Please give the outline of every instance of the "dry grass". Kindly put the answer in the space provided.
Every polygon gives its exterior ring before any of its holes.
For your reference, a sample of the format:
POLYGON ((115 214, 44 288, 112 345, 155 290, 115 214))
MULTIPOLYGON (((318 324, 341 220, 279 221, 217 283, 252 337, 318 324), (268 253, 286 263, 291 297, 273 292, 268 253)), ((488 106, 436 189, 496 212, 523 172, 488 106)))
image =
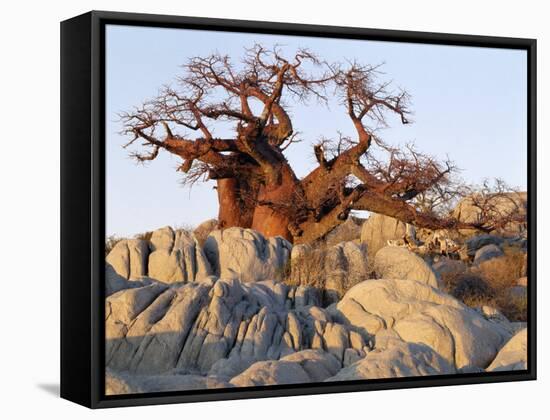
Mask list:
POLYGON ((284 278, 286 283, 292 286, 309 286, 324 290, 326 283, 326 277, 325 264, 327 252, 326 247, 321 247, 313 249, 302 256, 289 262, 284 278))
POLYGON ((527 321, 527 299, 523 296, 518 296, 510 293, 510 288, 516 285, 517 279, 526 275, 526 260, 525 253, 514 247, 504 248, 504 255, 484 262, 476 266, 470 267, 465 273, 459 274, 453 273, 442 276, 446 291, 462 301, 467 305, 473 307, 484 305, 495 307, 501 311, 510 321, 527 321))

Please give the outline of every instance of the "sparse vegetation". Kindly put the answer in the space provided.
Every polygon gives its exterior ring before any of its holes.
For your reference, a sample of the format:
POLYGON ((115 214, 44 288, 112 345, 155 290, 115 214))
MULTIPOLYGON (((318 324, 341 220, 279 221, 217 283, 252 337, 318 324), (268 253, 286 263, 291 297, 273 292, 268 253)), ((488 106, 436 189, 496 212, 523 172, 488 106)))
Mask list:
POLYGON ((518 278, 526 275, 526 253, 516 247, 504 247, 504 255, 484 262, 476 266, 472 266, 464 272, 456 271, 441 273, 441 278, 444 285, 444 290, 471 307, 486 305, 498 308, 510 321, 527 321, 527 297, 510 293, 510 289, 515 286, 518 278))

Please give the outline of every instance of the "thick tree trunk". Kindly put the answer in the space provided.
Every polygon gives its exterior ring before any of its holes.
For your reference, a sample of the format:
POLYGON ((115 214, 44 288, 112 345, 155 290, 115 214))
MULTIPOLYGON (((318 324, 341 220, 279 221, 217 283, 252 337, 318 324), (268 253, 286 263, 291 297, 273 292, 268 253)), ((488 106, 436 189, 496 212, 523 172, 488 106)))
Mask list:
POLYGON ((289 224, 292 220, 295 209, 293 203, 297 195, 296 188, 297 184, 293 173, 284 166, 279 173, 280 179, 276 183, 264 185, 260 188, 257 198, 258 206, 255 208, 252 223, 252 228, 259 231, 267 237, 281 236, 292 243, 294 238, 289 230, 289 224))
POLYGON ((235 178, 217 179, 217 189, 219 204, 219 210, 218 217, 219 227, 223 229, 235 226, 239 227, 248 228, 252 226, 252 220, 254 209, 247 206, 245 201, 242 196, 243 193, 253 193, 245 188, 238 179, 235 178))

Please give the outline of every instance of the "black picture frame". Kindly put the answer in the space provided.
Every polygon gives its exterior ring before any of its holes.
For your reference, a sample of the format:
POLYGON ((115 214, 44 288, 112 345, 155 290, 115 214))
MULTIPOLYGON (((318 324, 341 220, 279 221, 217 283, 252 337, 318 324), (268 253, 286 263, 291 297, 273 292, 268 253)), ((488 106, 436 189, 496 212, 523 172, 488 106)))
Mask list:
POLYGON ((94 11, 61 22, 61 397, 91 408, 98 408, 313 394, 487 383, 532 380, 536 379, 536 105, 536 39, 510 38, 298 24, 94 11), (105 28, 106 24, 176 28, 190 28, 207 30, 387 41, 525 50, 527 54, 528 133, 528 369, 524 371, 497 372, 477 374, 458 374, 438 376, 245 388, 237 388, 111 396, 104 396, 104 302, 105 162, 105 28))

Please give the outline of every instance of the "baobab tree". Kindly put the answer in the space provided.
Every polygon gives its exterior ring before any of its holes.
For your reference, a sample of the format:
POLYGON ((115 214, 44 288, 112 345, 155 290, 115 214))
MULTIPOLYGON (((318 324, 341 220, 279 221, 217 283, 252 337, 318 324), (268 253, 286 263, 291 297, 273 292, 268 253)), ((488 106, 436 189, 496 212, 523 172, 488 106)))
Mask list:
POLYGON ((228 56, 217 54, 191 58, 183 67, 184 74, 178 79, 175 87, 164 87, 157 97, 122 115, 123 133, 131 137, 125 147, 138 146, 131 154, 139 163, 154 160, 162 151, 181 157, 181 170, 187 183, 209 179, 216 181, 219 204, 219 224, 221 228, 236 226, 253 228, 268 236, 279 235, 295 243, 309 242, 321 238, 346 219, 352 210, 366 210, 387 215, 422 228, 476 228, 488 231, 496 226, 494 218, 466 224, 419 204, 418 197, 448 194, 455 168, 451 161, 440 161, 411 147, 397 148, 384 143, 375 133, 393 114, 402 125, 410 122, 409 96, 405 90, 394 90, 389 82, 381 82, 378 67, 352 62, 346 64, 328 63, 305 48, 287 57, 276 47, 269 50, 260 45, 245 50, 242 60, 235 65, 228 56), (300 180, 284 155, 292 152, 292 146, 298 139, 289 110, 289 104, 307 106, 309 99, 325 102, 334 96, 354 127, 355 135, 320 140, 312 146, 317 166, 300 180), (219 138, 213 134, 215 124, 232 124, 234 135, 219 138))

